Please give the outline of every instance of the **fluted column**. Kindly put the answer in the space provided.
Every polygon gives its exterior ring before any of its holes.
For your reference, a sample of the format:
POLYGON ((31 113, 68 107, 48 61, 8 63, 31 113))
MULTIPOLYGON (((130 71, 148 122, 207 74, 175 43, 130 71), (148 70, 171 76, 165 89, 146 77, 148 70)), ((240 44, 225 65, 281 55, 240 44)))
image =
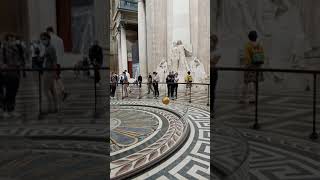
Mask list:
POLYGON ((128 65, 127 50, 127 46, 126 31, 124 27, 124 25, 120 25, 121 36, 120 40, 121 38, 121 56, 122 62, 121 60, 122 66, 122 70, 120 71, 128 70, 128 65))
POLYGON ((117 42, 118 56, 118 72, 120 75, 123 71, 122 63, 121 52, 121 41, 120 32, 118 32, 116 36, 117 42))
POLYGON ((146 79, 148 74, 147 55, 147 42, 146 38, 147 34, 146 29, 146 15, 145 4, 144 0, 138 0, 138 30, 139 48, 139 58, 140 74, 142 75, 143 79, 146 79))

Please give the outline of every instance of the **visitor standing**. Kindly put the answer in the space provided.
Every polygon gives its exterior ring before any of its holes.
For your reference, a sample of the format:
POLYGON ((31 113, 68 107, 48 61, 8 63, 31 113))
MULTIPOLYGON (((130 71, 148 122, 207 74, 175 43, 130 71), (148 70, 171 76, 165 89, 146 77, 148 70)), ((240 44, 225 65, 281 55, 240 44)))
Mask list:
POLYGON ((211 110, 215 111, 214 110, 215 105, 216 89, 218 77, 218 72, 216 68, 216 66, 219 61, 221 57, 221 54, 217 48, 218 40, 217 36, 216 35, 212 35, 210 38, 210 67, 211 67, 213 71, 212 72, 212 79, 211 79, 213 86, 213 96, 212 100, 213 104, 211 106, 211 110))
POLYGON ((154 92, 154 91, 152 87, 153 82, 152 78, 153 79, 151 74, 149 74, 148 79, 148 93, 149 95, 151 90, 153 94, 154 92))
POLYGON ((167 88, 167 93, 168 95, 166 96, 170 98, 172 94, 171 95, 172 83, 171 85, 172 80, 171 71, 170 71, 166 78, 167 88))
POLYGON ((128 91, 129 83, 128 78, 125 71, 124 73, 123 71, 123 87, 125 95, 124 97, 128 97, 128 91))
POLYGON ((114 98, 115 98, 115 94, 117 86, 117 80, 116 75, 113 71, 111 77, 111 84, 110 82, 111 88, 111 97, 114 98))
POLYGON ((36 69, 36 70, 44 68, 43 67, 43 59, 40 57, 42 56, 41 53, 41 48, 40 41, 35 41, 31 43, 31 48, 30 46, 31 53, 32 65, 32 69, 36 69))
MULTIPOLYGON (((56 90, 56 83, 57 73, 53 71, 45 71, 43 74, 43 85, 44 95, 46 96, 48 103, 47 112, 50 113, 57 113, 58 111, 58 94, 56 90)), ((55 69, 57 64, 57 57, 55 48, 51 44, 51 37, 48 33, 44 32, 40 36, 41 41, 45 48, 44 57, 44 68, 51 69, 55 69)))
POLYGON ((192 78, 191 73, 192 72, 188 71, 186 77, 185 75, 186 90, 185 95, 188 95, 188 92, 191 93, 192 82, 192 78))
POLYGON ((179 76, 177 72, 176 71, 174 78, 174 99, 177 99, 178 90, 179 76))
POLYGON ((125 69, 125 73, 128 79, 131 77, 129 72, 126 70, 125 69))
POLYGON ((175 84, 175 75, 174 71, 171 72, 170 83, 171 84, 170 91, 170 97, 173 101, 174 100, 174 96, 175 84))
POLYGON ((118 87, 119 77, 117 73, 115 73, 116 83, 117 88, 118 87))
POLYGON ((16 39, 15 35, 9 33, 6 37, 6 41, 3 47, 2 51, 2 62, 0 62, 2 71, 2 85, 4 89, 3 94, 3 112, 4 110, 3 116, 4 118, 8 118, 12 116, 16 117, 21 116, 15 111, 16 103, 16 97, 18 92, 20 81, 20 71, 19 69, 23 63, 22 61, 21 63, 21 59, 19 56, 19 50, 16 43, 16 39), (4 71, 9 69, 13 69, 9 71, 4 71))
MULTIPOLYGON (((244 60, 245 68, 250 69, 256 69, 261 67, 264 63, 264 51, 263 47, 261 43, 257 42, 258 36, 256 31, 250 31, 248 35, 249 42, 245 45, 245 55, 244 60)), ((241 100, 240 98, 240 103, 244 103, 248 102, 251 103, 255 103, 255 90, 254 86, 257 81, 256 74, 257 72, 258 74, 258 81, 263 81, 263 74, 259 72, 251 71, 248 71, 244 72, 244 85, 242 89, 241 100)))
POLYGON ((158 98, 159 96, 159 85, 160 77, 157 72, 152 73, 154 74, 153 82, 154 92, 154 98, 158 98))
POLYGON ((100 72, 100 68, 102 67, 103 63, 103 51, 101 46, 100 46, 98 41, 96 40, 92 46, 90 47, 89 52, 89 57, 91 62, 95 68, 95 81, 98 86, 100 86, 101 77, 100 72))
POLYGON ((141 75, 141 73, 138 77, 139 88, 143 87, 142 86, 142 80, 143 80, 141 75))
MULTIPOLYGON (((18 52, 19 62, 21 62, 21 63, 20 67, 23 68, 27 67, 26 66, 26 55, 25 46, 23 44, 23 42, 22 42, 20 37, 16 37, 16 44, 18 52)), ((26 75, 26 71, 24 70, 22 70, 22 75, 25 79, 26 75)))
POLYGON ((56 64, 55 68, 57 69, 57 77, 58 75, 59 79, 57 79, 59 86, 60 84, 60 89, 63 89, 62 96, 62 97, 64 101, 69 95, 65 90, 64 85, 62 81, 61 72, 61 67, 64 67, 64 43, 62 39, 55 33, 53 27, 48 27, 46 30, 47 34, 49 34, 50 38, 50 42, 51 46, 55 49, 56 59, 56 64))

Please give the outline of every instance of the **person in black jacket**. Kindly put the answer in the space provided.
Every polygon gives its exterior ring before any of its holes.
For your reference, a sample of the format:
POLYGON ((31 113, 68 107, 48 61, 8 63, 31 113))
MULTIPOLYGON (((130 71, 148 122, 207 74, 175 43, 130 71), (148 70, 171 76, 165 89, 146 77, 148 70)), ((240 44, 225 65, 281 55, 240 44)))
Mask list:
POLYGON ((142 78, 141 73, 138 77, 139 88, 141 88, 142 84, 142 78))
POLYGON ((98 41, 96 40, 93 45, 93 46, 90 47, 89 52, 89 58, 91 62, 96 69, 94 73, 95 73, 95 81, 98 85, 100 82, 101 78, 99 68, 102 67, 103 63, 103 51, 101 46, 100 46, 98 41))

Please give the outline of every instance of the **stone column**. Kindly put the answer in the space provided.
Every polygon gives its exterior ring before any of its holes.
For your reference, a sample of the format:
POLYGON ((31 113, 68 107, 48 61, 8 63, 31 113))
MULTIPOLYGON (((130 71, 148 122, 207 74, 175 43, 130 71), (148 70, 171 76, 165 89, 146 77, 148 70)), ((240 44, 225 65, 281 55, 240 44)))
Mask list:
POLYGON ((56 0, 29 0, 27 1, 28 5, 28 9, 29 29, 29 36, 31 40, 39 39, 40 33, 45 31, 48 26, 52 26, 55 30, 57 29, 56 16, 56 0))
POLYGON ((123 69, 120 71, 128 70, 128 66, 127 49, 127 45, 126 32, 125 28, 123 24, 120 25, 121 37, 121 55, 122 61, 118 63, 122 63, 122 65, 121 65, 123 69))
POLYGON ((116 36, 117 40, 117 44, 118 48, 117 46, 118 54, 118 72, 120 75, 123 71, 122 63, 121 50, 121 41, 120 32, 118 31, 116 36))
POLYGON ((138 0, 138 30, 139 48, 139 58, 140 74, 142 75, 143 79, 146 79, 148 74, 147 53, 147 42, 146 38, 147 34, 146 29, 146 12, 144 0, 138 0))

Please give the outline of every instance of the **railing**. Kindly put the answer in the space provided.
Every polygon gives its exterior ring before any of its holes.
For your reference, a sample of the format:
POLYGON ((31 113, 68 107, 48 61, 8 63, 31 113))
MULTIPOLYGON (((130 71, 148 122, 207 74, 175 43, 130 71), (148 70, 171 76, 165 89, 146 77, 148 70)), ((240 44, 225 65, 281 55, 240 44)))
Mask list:
POLYGON ((138 11, 138 4, 136 0, 120 0, 119 3, 118 8, 120 9, 134 11, 138 11))
POLYGON ((169 97, 170 100, 181 102, 185 102, 192 103, 197 101, 197 104, 203 105, 210 106, 210 84, 206 83, 158 83, 159 87, 159 97, 155 97, 155 92, 154 88, 153 83, 140 83, 129 83, 125 84, 117 83, 116 86, 115 98, 119 100, 132 99, 139 99, 148 98, 146 99, 154 98, 158 98, 169 97), (174 86, 178 86, 176 90, 171 90, 174 86), (190 88, 186 88, 187 84, 191 85, 190 88), (149 91, 149 85, 151 89, 149 91), (128 92, 126 95, 126 90, 128 92), (171 91, 173 94, 172 96, 171 91))
POLYGON ((313 77, 313 103, 312 108, 313 106, 312 132, 309 137, 314 140, 318 138, 318 134, 316 130, 316 116, 317 108, 316 110, 317 100, 317 77, 319 73, 320 75, 320 71, 312 70, 301 70, 283 69, 253 68, 247 69, 249 68, 243 68, 223 67, 216 67, 217 72, 218 71, 226 71, 239 72, 243 72, 247 71, 255 72, 256 76, 255 83, 255 114, 254 123, 252 127, 254 129, 260 129, 261 127, 259 123, 259 79, 258 81, 259 76, 259 72, 267 72, 286 73, 305 74, 309 75, 313 77))
MULTIPOLYGON (((108 73, 109 68, 105 67, 99 68, 63 68, 59 69, 62 77, 62 81, 64 84, 66 92, 68 92, 72 95, 78 95, 77 91, 89 90, 84 93, 84 97, 86 93, 86 99, 76 99, 71 103, 76 103, 81 105, 86 106, 85 109, 92 108, 93 114, 93 118, 91 123, 96 123, 97 118, 101 118, 99 114, 106 112, 98 112, 98 109, 104 109, 105 103, 105 98, 107 95, 106 88, 98 90, 96 80, 97 73, 93 73, 92 79, 86 80, 86 84, 80 85, 81 81, 82 73, 90 71, 103 71, 106 73, 108 73), (65 82, 63 78, 65 72, 70 72, 72 77, 68 78, 69 83, 65 82), (101 104, 103 107, 98 107, 98 99, 103 99, 101 104), (70 89, 70 85, 74 85, 75 89, 70 89), (104 98, 99 98, 98 91, 102 97, 103 96, 104 98), (88 97, 92 92, 93 98, 88 97), (93 101, 93 107, 91 103, 92 103, 91 98, 93 101), (74 75, 78 73, 80 75, 74 75), (102 92, 106 94, 101 94, 102 92), (81 103, 78 101, 83 101, 81 103), (92 85, 90 85, 91 83, 92 80, 92 85)), ((43 106, 44 102, 43 81, 43 77, 45 73, 50 71, 55 73, 58 69, 52 69, 44 68, 40 69, 24 68, 9 68, 0 70, 0 73, 5 74, 10 74, 15 73, 21 74, 21 72, 26 72, 28 77, 26 81, 21 76, 19 84, 30 83, 32 82, 32 87, 20 87, 18 91, 18 96, 22 94, 29 97, 22 97, 21 102, 17 100, 17 105, 20 105, 19 109, 23 109, 24 116, 28 116, 28 118, 24 117, 24 122, 28 120, 25 119, 35 118, 29 116, 34 116, 35 112, 38 113, 37 118, 39 120, 43 119, 45 114, 43 106), (30 94, 34 94, 34 96, 30 97, 30 94), (27 88, 28 92, 24 92, 27 88), (34 110, 29 110, 31 108, 34 110)), ((101 81, 107 82, 105 81, 106 74, 101 75, 101 81)), ((68 111, 72 111, 74 107, 70 106, 68 111)), ((59 106, 58 113, 64 108, 59 106)), ((76 118, 81 118, 79 117, 73 117, 76 118)), ((2 79, 6 77, 2 77, 1 81, 2 79)), ((70 112, 68 112, 70 116, 70 112)))

